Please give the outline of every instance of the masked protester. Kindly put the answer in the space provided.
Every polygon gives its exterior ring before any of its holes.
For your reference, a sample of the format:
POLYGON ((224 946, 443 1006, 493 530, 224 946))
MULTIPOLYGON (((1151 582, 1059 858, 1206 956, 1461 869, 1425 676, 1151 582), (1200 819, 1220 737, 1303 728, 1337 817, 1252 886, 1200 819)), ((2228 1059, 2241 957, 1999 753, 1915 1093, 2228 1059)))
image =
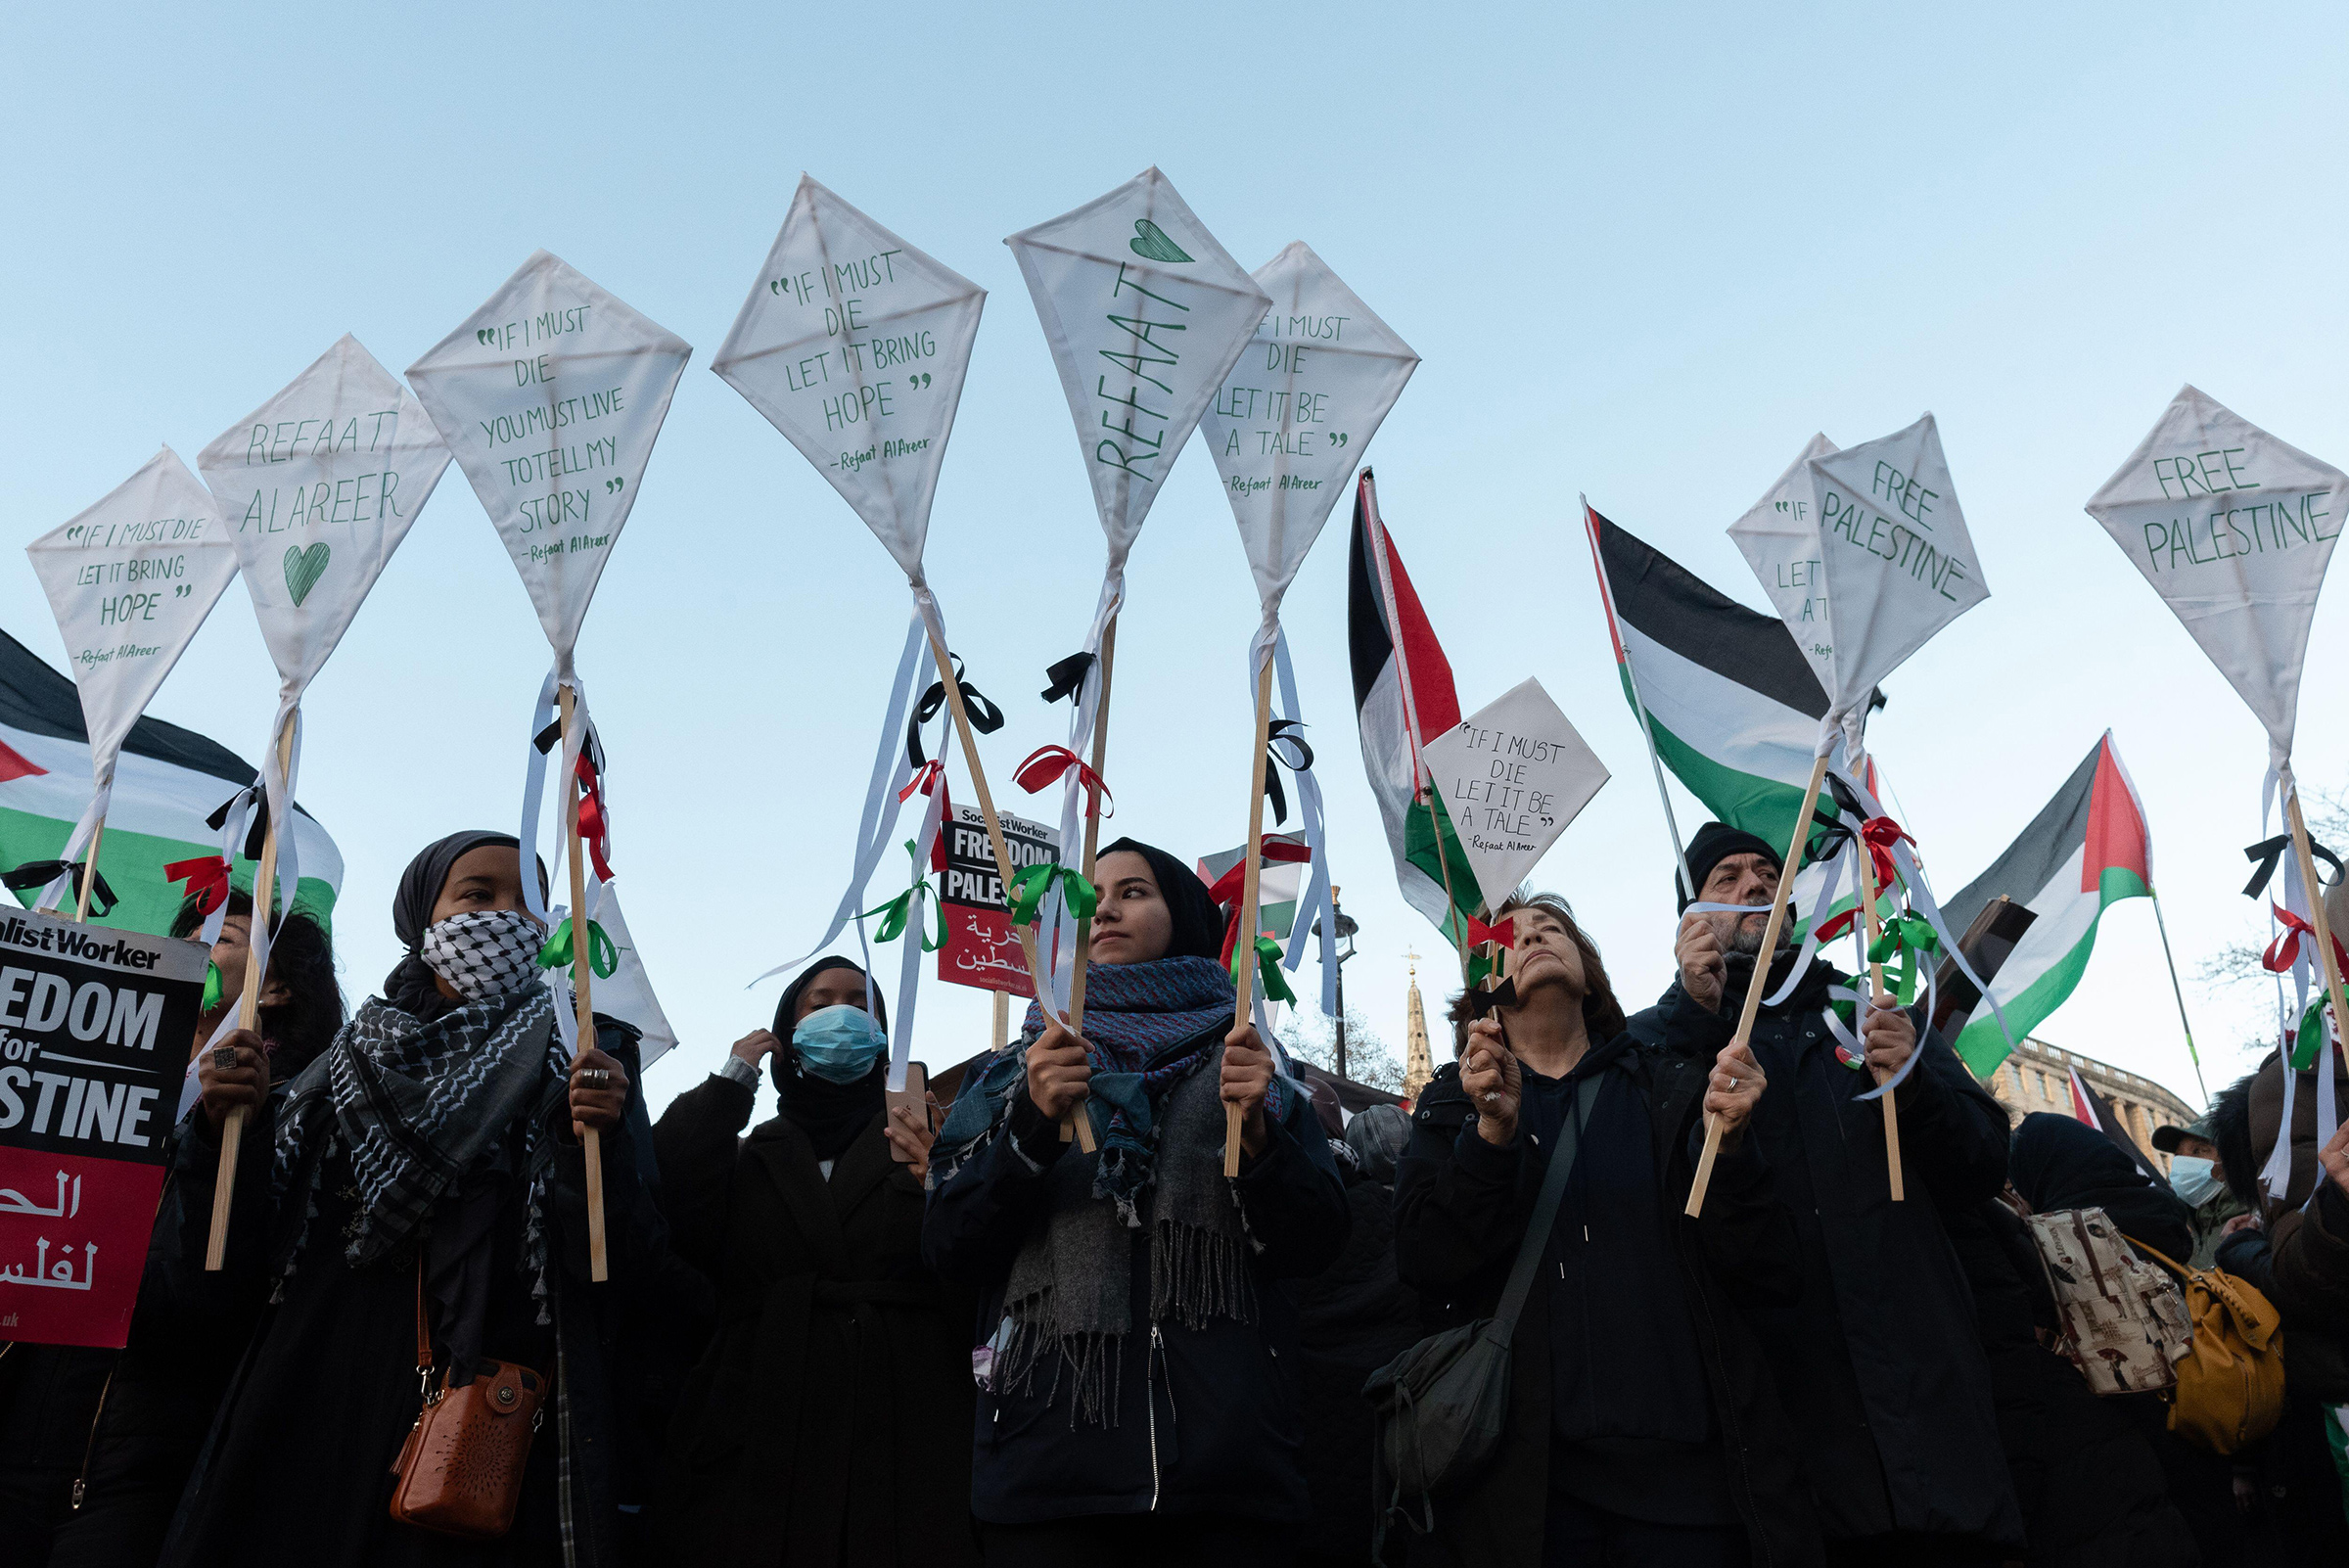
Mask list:
POLYGON ((611 1472, 620 1368, 614 1326, 660 1268, 667 1242, 634 1150, 649 1133, 634 1082, 634 1031, 605 1018, 567 1064, 556 1025, 557 992, 540 983, 536 955, 546 934, 525 910, 519 844, 510 835, 459 833, 430 846, 406 868, 393 902, 393 923, 407 955, 319 1057, 286 1084, 268 1087, 262 1039, 242 1030, 204 1050, 199 1106, 183 1125, 166 1211, 180 1288, 231 1290, 265 1309, 220 1408, 161 1560, 173 1565, 291 1562, 507 1563, 614 1559, 620 1483, 611 1472), (462 1540, 392 1519, 393 1463, 442 1380, 463 1391, 480 1375, 542 1397, 510 1529, 492 1541, 462 1540), (249 1110, 223 1274, 203 1269, 223 1120, 238 1106, 249 1110), (583 1132, 599 1130, 611 1282, 589 1287, 583 1132), (420 1314, 429 1339, 430 1374, 418 1372, 420 1314))
POLYGON ((2183 1126, 2167 1125, 2155 1129, 2150 1139, 2155 1149, 2172 1157, 2169 1179, 2173 1192, 2191 1210, 2193 1248, 2188 1264, 2202 1269, 2213 1266, 2228 1222, 2247 1211, 2230 1188, 2219 1157, 2210 1116, 2206 1115, 2183 1126))
POLYGON ((1413 1545, 1412 1563, 1538 1568, 1551 1564, 1729 1565, 1820 1563, 1822 1547, 1791 1454, 1792 1437, 1746 1313, 1799 1296, 1794 1226, 1746 1126, 1769 1082, 1744 1047, 1718 1046, 1710 1057, 1641 1043, 1629 1035, 1597 950, 1558 898, 1510 899, 1514 1002, 1479 1019, 1467 994, 1454 1003, 1460 1061, 1442 1068, 1420 1097, 1395 1186, 1397 1254, 1402 1276, 1431 1305, 1430 1331, 1492 1316, 1570 1120, 1576 1146, 1565 1188, 1511 1344, 1509 1400, 1501 1450, 1457 1497, 1435 1499, 1433 1535, 1413 1545), (1702 1135, 1699 1110, 1722 1117, 1727 1130, 1701 1220, 1682 1215, 1702 1135))
POLYGON ((654 1130, 665 1198, 678 1251, 717 1283, 719 1327, 686 1382, 671 1439, 672 1480, 661 1523, 662 1560, 721 1568, 925 1566, 976 1562, 969 1519, 971 1388, 967 1293, 942 1283, 919 1257, 931 1119, 906 1105, 885 1114, 886 1016, 861 968, 844 957, 823 957, 786 989, 770 1028, 746 1035, 714 1075, 675 1099, 654 1130), (762 1059, 779 1094, 779 1115, 740 1137, 753 1113, 762 1059))
MULTIPOLYGON (((1763 1004, 1749 1045, 1771 1084, 1747 1128, 1795 1220, 1802 1290, 1798 1301, 1750 1307, 1797 1438, 1793 1449, 1817 1500, 1831 1558, 1847 1563, 1997 1562, 2020 1545, 2021 1521, 2004 1464, 1967 1283, 1943 1225, 1941 1211, 1992 1199, 2005 1186, 2007 1117, 1938 1037, 1923 1039, 1918 1009, 1866 1005, 1855 1023, 1862 1051, 1844 1061, 1826 1016, 1830 989, 1848 981, 1821 958, 1782 1000, 1763 1004), (1907 1201, 1891 1202, 1882 1111, 1867 1067, 1892 1073, 1921 1050, 1921 1059, 1895 1094, 1907 1201)), ((1685 846, 1696 901, 1752 907, 1753 914, 1684 912, 1675 949, 1679 977, 1658 1002, 1628 1021, 1640 1042, 1709 1059, 1733 1037, 1781 868, 1779 853, 1758 836, 1709 822, 1685 846)), ((1795 953, 1787 943, 1767 958, 1772 996, 1784 986, 1795 953)))
MULTIPOLYGON (((203 1291, 175 1290, 167 1226, 157 1224, 126 1345, 121 1351, 17 1343, 0 1349, 0 1564, 42 1563, 61 1567, 154 1563, 191 1469, 255 1316, 251 1305, 203 1291)), ((330 1040, 345 1013, 327 932, 303 912, 280 921, 260 997, 261 1033, 274 1082, 291 1077, 330 1040)), ((207 1040, 241 992, 253 901, 247 893, 231 893, 212 962, 232 979, 195 1043, 207 1040)), ((169 934, 183 939, 197 934, 206 914, 191 899, 181 909, 169 934)))
POLYGON ((1220 959, 1224 925, 1199 878, 1163 851, 1123 839, 1099 853, 1082 1037, 1034 1005, 1016 1045, 966 1077, 936 1152, 936 1185, 925 1225, 925 1252, 942 1272, 984 1292, 973 1363, 981 1378, 971 1502, 988 1564, 1287 1565, 1310 1503, 1298 1457, 1298 1315, 1280 1280, 1318 1272, 1339 1254, 1349 1227, 1345 1194, 1310 1101, 1250 1027, 1233 1028, 1234 985, 1220 959), (1241 1110, 1242 1153, 1237 1179, 1222 1176, 1227 1105, 1241 1110), (1099 1152, 1061 1142, 1061 1119, 1090 1114, 1099 1152))

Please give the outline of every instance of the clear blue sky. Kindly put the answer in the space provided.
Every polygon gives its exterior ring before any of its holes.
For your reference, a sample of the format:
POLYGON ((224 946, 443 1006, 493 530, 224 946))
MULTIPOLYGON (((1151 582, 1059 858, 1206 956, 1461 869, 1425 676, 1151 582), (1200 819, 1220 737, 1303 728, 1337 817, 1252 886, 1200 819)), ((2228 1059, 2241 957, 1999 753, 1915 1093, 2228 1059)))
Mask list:
MULTIPOLYGON (((2110 725, 2152 815, 2159 880, 2214 1084, 2243 1067, 2253 1003, 2192 984, 2202 953, 2254 932, 2239 848, 2257 837, 2261 731, 2081 506, 2188 379, 2296 445, 2347 464, 2340 106, 2349 34, 2334 7, 1835 7, 1792 21, 1745 7, 50 7, 8 18, 0 509, 25 541, 83 508, 167 440, 187 458, 348 330, 397 372, 544 246, 697 346, 636 509, 586 624, 579 655, 610 748, 622 886, 656 984, 687 1043, 651 1081, 666 1101, 772 1008, 745 980, 811 942, 833 902, 906 605, 900 574, 828 484, 708 367, 806 170, 991 291, 931 530, 930 571, 976 678, 1012 715, 987 752, 995 780, 1065 722, 1036 701, 1043 666, 1078 645, 1098 582, 1102 546, 1058 383, 1003 238, 1158 163, 1244 264, 1307 239, 1425 359, 1371 451, 1389 520, 1473 707, 1537 673, 1616 773, 1537 877, 1574 899, 1635 1006, 1670 978, 1669 845, 1598 615, 1576 491, 1749 604, 1767 603, 1723 532, 1817 429, 1849 445, 1935 412, 1993 596, 1897 673, 1871 739, 1945 893, 1987 863, 2110 725)), ((513 822, 544 639, 478 504, 453 468, 308 700, 303 801, 339 837, 348 866, 338 935, 354 1001, 396 956, 386 910, 399 866, 443 830, 513 822)), ((1245 831, 1253 589, 1211 463, 1195 449, 1176 467, 1132 559, 1109 761, 1119 828, 1195 854, 1245 831)), ((1405 952, 1439 941, 1400 900, 1358 756, 1344 655, 1343 512, 1289 595, 1286 616, 1333 812, 1333 860, 1362 933, 1349 995, 1399 1042, 1405 952)), ((2080 993, 2041 1033, 2191 1091, 2193 1084, 2143 902, 2115 909, 2080 993)), ((232 588, 151 711, 258 756, 275 681, 242 591, 232 588)), ((2349 776, 2349 587, 2320 608, 2301 717, 2300 768, 2313 787, 2349 776)), ((941 1066, 985 1043, 983 995, 926 987, 922 1053, 941 1066)), ((0 624, 54 662, 59 638, 28 567, 0 570, 0 624)))

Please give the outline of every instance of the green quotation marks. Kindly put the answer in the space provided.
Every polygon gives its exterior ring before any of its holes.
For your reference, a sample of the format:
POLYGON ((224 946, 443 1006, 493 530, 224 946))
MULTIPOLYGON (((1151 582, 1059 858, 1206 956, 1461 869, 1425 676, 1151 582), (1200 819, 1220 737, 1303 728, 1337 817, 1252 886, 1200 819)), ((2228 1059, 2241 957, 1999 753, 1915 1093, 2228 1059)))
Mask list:
POLYGON ((1329 444, 1335 447, 1344 448, 1349 444, 1350 437, 1348 433, 1332 433, 1328 438, 1329 444))
POLYGON ((1162 229, 1148 218, 1134 220, 1136 237, 1129 241, 1130 250, 1144 258, 1167 263, 1189 263, 1194 259, 1182 251, 1162 229))
POLYGON ((289 593, 299 609, 328 566, 332 552, 325 541, 317 541, 305 550, 292 546, 287 547, 283 560, 284 576, 289 593))
POLYGON ((932 375, 928 373, 915 373, 908 376, 907 380, 909 387, 916 390, 927 389, 932 385, 932 375))
POLYGON ((495 346, 497 335, 495 329, 477 329, 477 342, 487 346, 495 346))
POLYGON ((624 478, 616 477, 607 481, 606 489, 608 494, 617 492, 624 488, 624 478))

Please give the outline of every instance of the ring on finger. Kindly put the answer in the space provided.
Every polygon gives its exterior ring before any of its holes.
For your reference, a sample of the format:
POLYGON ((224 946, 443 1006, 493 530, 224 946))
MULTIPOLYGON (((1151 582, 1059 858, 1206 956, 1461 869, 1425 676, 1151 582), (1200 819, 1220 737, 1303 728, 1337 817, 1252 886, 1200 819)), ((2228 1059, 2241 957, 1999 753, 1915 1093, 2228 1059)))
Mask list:
POLYGON ((213 1048, 212 1061, 216 1070, 230 1070, 239 1066, 239 1053, 237 1047, 230 1045, 224 1045, 213 1048))

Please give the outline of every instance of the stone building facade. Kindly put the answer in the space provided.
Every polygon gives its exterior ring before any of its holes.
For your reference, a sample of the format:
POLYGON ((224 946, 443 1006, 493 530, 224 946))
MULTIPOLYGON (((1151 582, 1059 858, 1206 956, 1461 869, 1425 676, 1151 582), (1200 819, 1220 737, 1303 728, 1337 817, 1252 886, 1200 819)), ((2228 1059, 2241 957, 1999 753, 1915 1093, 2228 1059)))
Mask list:
POLYGON ((2185 1125, 2199 1114, 2174 1093, 2150 1080, 2027 1036, 2019 1050, 2003 1063, 1985 1085, 2017 1117, 2036 1112, 2073 1115, 2067 1073, 2076 1067, 2085 1081, 2111 1104, 2142 1148, 2167 1173, 2171 1158, 2152 1149, 2151 1132, 2164 1124, 2185 1125))

